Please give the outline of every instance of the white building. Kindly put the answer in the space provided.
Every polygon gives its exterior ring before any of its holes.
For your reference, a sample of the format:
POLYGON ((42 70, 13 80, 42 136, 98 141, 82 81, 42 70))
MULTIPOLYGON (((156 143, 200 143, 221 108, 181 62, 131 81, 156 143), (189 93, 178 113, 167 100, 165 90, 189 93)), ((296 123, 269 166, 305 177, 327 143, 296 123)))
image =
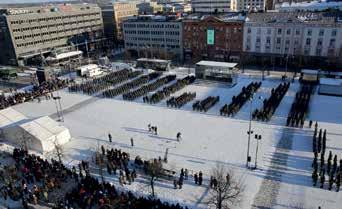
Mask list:
POLYGON ((258 10, 263 10, 265 9, 267 0, 231 0, 231 10, 234 11, 246 11, 255 10, 260 11, 258 10))
POLYGON ((215 13, 213 12, 221 13, 233 11, 231 9, 231 0, 192 0, 191 2, 192 10, 193 12, 208 13, 215 13))
POLYGON ((293 13, 281 12, 270 12, 266 13, 252 13, 247 16, 244 28, 243 49, 245 53, 257 55, 277 55, 277 56, 290 58, 299 55, 306 57, 341 58, 342 56, 342 18, 334 13, 301 13, 297 12, 293 13))
POLYGON ((164 16, 144 15, 140 15, 142 16, 133 17, 123 22, 123 30, 125 46, 126 53, 132 56, 137 57, 156 58, 178 60, 183 60, 182 25, 181 19, 175 16, 164 16))

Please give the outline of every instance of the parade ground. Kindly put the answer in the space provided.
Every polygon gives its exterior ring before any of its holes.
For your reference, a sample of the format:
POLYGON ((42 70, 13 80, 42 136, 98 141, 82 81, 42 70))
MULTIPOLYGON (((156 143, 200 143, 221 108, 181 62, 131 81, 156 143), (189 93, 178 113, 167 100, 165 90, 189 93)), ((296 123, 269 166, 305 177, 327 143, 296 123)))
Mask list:
MULTIPOLYGON (((254 109, 262 107, 263 100, 271 95, 271 90, 276 87, 282 82, 280 78, 266 77, 264 81, 260 78, 241 74, 236 85, 231 88, 221 84, 198 81, 173 94, 177 96, 185 92, 196 92, 196 99, 203 99, 209 96, 220 96, 220 101, 207 112, 196 112, 192 110, 192 101, 179 109, 169 108, 166 104, 166 99, 155 105, 143 103, 141 97, 133 101, 124 101, 121 96, 109 99, 96 95, 91 96, 78 93, 70 93, 67 89, 59 90, 63 112, 64 122, 60 122, 71 131, 72 140, 64 146, 65 154, 62 161, 69 166, 76 165, 82 160, 92 160, 93 154, 97 147, 102 145, 107 148, 117 148, 130 153, 132 160, 138 155, 145 159, 163 157, 168 148, 168 162, 165 167, 178 173, 181 168, 187 168, 191 175, 203 171, 205 184, 201 186, 195 185, 191 177, 185 181, 182 190, 174 189, 171 181, 162 180, 156 182, 156 194, 159 198, 170 201, 176 201, 192 208, 206 208, 205 199, 208 193, 208 182, 211 170, 218 163, 228 167, 243 183, 245 187, 241 204, 234 208, 256 208, 263 209, 274 208, 278 209, 287 208, 316 208, 320 206, 325 209, 338 208, 342 203, 341 193, 334 190, 322 189, 312 186, 312 169, 311 164, 313 159, 312 146, 313 128, 309 129, 307 121, 302 128, 286 127, 286 119, 299 86, 298 79, 293 82, 269 123, 252 121, 252 131, 262 137, 256 154, 257 141, 252 135, 250 150, 251 162, 249 167, 255 167, 257 153, 257 169, 246 169, 246 162, 250 106, 254 109), (220 116, 219 111, 222 106, 231 102, 233 96, 238 94, 243 86, 247 85, 253 81, 262 81, 262 85, 256 93, 252 102, 247 102, 234 117, 228 117, 220 116), (158 135, 151 134, 148 130, 148 123, 158 127, 158 135), (176 141, 176 135, 180 131, 183 139, 176 141), (108 132, 113 136, 113 143, 108 142, 108 132), (130 138, 134 139, 134 147, 131 146, 130 138)), ((319 96, 316 92, 311 100, 308 120, 318 121, 320 128, 327 129, 327 152, 331 151, 341 159, 342 155, 342 107, 342 97, 319 96)), ((48 115, 57 120, 55 101, 44 99, 40 102, 29 102, 14 106, 16 110, 31 118, 48 115)), ((111 181, 120 188, 146 195, 150 194, 148 179, 141 177, 130 185, 120 186, 117 177, 106 174, 106 180, 111 181)))

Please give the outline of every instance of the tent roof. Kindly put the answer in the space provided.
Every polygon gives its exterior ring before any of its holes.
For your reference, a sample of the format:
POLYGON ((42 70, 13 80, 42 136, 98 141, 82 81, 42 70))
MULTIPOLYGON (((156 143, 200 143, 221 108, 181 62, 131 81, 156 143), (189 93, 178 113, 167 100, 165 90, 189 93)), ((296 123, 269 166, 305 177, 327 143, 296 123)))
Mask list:
POLYGON ((46 117, 41 117, 36 119, 20 125, 21 129, 22 128, 36 138, 41 141, 44 141, 50 138, 55 136, 60 133, 66 130, 65 126, 60 126, 59 124, 49 117, 45 116, 46 117))
POLYGON ((17 123, 24 120, 27 120, 27 117, 21 113, 17 111, 10 107, 2 110, 0 110, 0 128, 17 123))

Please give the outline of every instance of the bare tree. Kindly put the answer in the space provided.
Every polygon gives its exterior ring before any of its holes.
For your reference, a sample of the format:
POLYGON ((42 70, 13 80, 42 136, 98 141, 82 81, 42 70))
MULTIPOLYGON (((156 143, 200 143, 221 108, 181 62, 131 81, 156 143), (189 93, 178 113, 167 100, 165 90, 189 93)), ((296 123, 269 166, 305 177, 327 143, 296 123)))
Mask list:
POLYGON ((146 170, 147 175, 150 177, 150 184, 153 198, 155 196, 154 185, 155 179, 156 181, 158 177, 162 176, 163 173, 162 162, 156 159, 152 159, 147 165, 146 170))
POLYGON ((104 182, 104 176, 103 171, 105 163, 104 155, 101 152, 101 150, 99 140, 97 141, 97 145, 95 153, 95 162, 98 168, 100 177, 101 177, 102 182, 104 182))
POLYGON ((29 149, 29 145, 32 144, 32 139, 29 133, 26 133, 30 131, 28 130, 26 131, 22 129, 17 133, 17 138, 20 148, 26 150, 24 151, 28 151, 29 149))
POLYGON ((53 143, 54 145, 54 154, 58 159, 58 160, 60 164, 64 163, 62 161, 62 159, 64 155, 64 150, 62 146, 58 141, 57 138, 56 141, 55 139, 53 143))
POLYGON ((215 206, 218 209, 228 209, 233 205, 237 204, 241 201, 242 195, 244 188, 243 184, 241 180, 237 180, 235 176, 233 171, 226 168, 221 164, 217 164, 215 168, 213 168, 211 174, 214 180, 216 179, 215 185, 210 190, 206 204, 215 206))

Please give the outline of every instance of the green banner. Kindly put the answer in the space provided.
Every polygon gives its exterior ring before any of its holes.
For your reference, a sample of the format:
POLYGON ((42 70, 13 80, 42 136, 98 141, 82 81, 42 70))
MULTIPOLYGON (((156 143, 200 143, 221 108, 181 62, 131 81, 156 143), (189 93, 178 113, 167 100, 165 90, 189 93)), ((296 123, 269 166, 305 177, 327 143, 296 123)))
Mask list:
POLYGON ((207 44, 210 45, 214 45, 215 35, 214 29, 208 29, 207 32, 207 44))

